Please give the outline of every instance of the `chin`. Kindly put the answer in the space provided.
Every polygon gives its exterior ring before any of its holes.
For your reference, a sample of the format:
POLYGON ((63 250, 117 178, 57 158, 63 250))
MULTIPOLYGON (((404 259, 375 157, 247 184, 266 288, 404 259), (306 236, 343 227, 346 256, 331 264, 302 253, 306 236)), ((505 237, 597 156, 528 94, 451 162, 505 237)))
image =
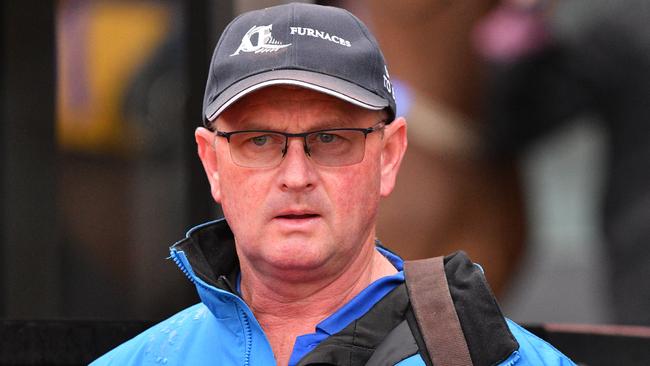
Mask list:
POLYGON ((319 251, 314 248, 305 247, 306 244, 301 244, 300 247, 290 246, 284 246, 264 255, 262 259, 272 270, 288 274, 293 273, 305 275, 312 273, 322 267, 327 265, 329 258, 325 253, 319 251))

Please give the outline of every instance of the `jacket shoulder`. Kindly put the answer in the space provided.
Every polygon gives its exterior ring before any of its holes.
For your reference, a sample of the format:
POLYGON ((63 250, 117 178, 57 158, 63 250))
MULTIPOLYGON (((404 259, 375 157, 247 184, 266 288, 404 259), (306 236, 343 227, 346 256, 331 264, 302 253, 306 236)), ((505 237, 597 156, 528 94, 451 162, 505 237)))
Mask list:
POLYGON ((185 351, 187 347, 187 340, 196 338, 197 333, 206 328, 205 323, 210 321, 213 317, 207 307, 201 303, 183 310, 169 318, 155 325, 110 351, 91 363, 90 366, 115 365, 142 365, 153 364, 157 365, 166 364, 175 359, 181 350, 185 351))
POLYGON ((537 365, 574 365, 576 364, 550 344, 542 339, 531 333, 510 319, 505 319, 510 330, 519 343, 519 349, 508 359, 501 365, 514 365, 518 366, 537 365))
POLYGON ((470 260, 464 252, 458 252, 444 258, 444 271, 447 278, 447 285, 473 362, 477 364, 491 364, 524 366, 529 365, 574 365, 574 363, 551 345, 545 341, 539 338, 504 316, 486 280, 481 268, 470 260))

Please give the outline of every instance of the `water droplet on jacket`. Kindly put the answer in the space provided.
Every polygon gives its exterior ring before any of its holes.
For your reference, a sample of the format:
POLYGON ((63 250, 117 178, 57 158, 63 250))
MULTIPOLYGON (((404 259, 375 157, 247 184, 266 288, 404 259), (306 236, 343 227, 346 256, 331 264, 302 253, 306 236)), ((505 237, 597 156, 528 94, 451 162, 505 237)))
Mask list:
POLYGON ((186 313, 185 315, 181 316, 177 321, 177 325, 180 326, 181 326, 187 317, 186 313))
POLYGON ((175 330, 171 332, 168 338, 168 343, 171 345, 175 344, 174 343, 174 341, 177 335, 177 331, 175 330))
POLYGON ((163 360, 164 359, 160 356, 156 358, 156 363, 161 363, 163 360))
POLYGON ((162 362, 163 364, 167 364, 168 360, 167 358, 163 358, 162 362))
POLYGON ((206 309, 204 308, 199 308, 195 313, 193 318, 194 320, 198 320, 202 317, 204 316, 206 309))

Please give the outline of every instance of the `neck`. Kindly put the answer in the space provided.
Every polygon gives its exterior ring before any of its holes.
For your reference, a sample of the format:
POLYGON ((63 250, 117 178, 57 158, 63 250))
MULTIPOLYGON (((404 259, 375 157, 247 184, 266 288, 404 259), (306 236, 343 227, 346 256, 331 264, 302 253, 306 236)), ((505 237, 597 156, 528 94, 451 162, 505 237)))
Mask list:
POLYGON ((303 282, 297 281, 283 281, 281 276, 270 276, 258 273, 253 266, 247 266, 243 260, 241 265, 242 277, 241 288, 243 297, 252 310, 270 341, 278 365, 286 365, 293 349, 294 341, 297 336, 315 331, 315 326, 345 304, 374 281, 380 278, 397 272, 393 265, 374 248, 374 243, 370 245, 366 245, 356 258, 341 270, 315 277, 312 273, 305 273, 305 277, 313 280, 303 282))

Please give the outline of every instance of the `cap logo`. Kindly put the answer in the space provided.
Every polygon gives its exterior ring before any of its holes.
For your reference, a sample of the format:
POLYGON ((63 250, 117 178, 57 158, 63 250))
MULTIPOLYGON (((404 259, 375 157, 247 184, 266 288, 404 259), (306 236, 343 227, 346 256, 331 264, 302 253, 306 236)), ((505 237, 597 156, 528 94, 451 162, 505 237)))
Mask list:
POLYGON ((386 65, 384 65, 384 69, 383 82, 384 88, 390 93, 393 98, 395 98, 394 92, 394 88, 390 80, 390 76, 386 65))
POLYGON ((290 29, 290 34, 293 35, 308 36, 318 38, 342 45, 347 47, 351 47, 351 43, 347 40, 335 35, 330 35, 329 33, 322 31, 310 28, 302 27, 295 27, 291 26, 290 29))
POLYGON ((240 54, 240 52, 253 52, 257 54, 260 53, 274 52, 280 49, 290 46, 292 44, 283 44, 275 39, 271 34, 272 28, 272 23, 271 25, 261 26, 254 26, 249 29, 242 39, 241 44, 234 53, 229 56, 234 56, 240 54))

